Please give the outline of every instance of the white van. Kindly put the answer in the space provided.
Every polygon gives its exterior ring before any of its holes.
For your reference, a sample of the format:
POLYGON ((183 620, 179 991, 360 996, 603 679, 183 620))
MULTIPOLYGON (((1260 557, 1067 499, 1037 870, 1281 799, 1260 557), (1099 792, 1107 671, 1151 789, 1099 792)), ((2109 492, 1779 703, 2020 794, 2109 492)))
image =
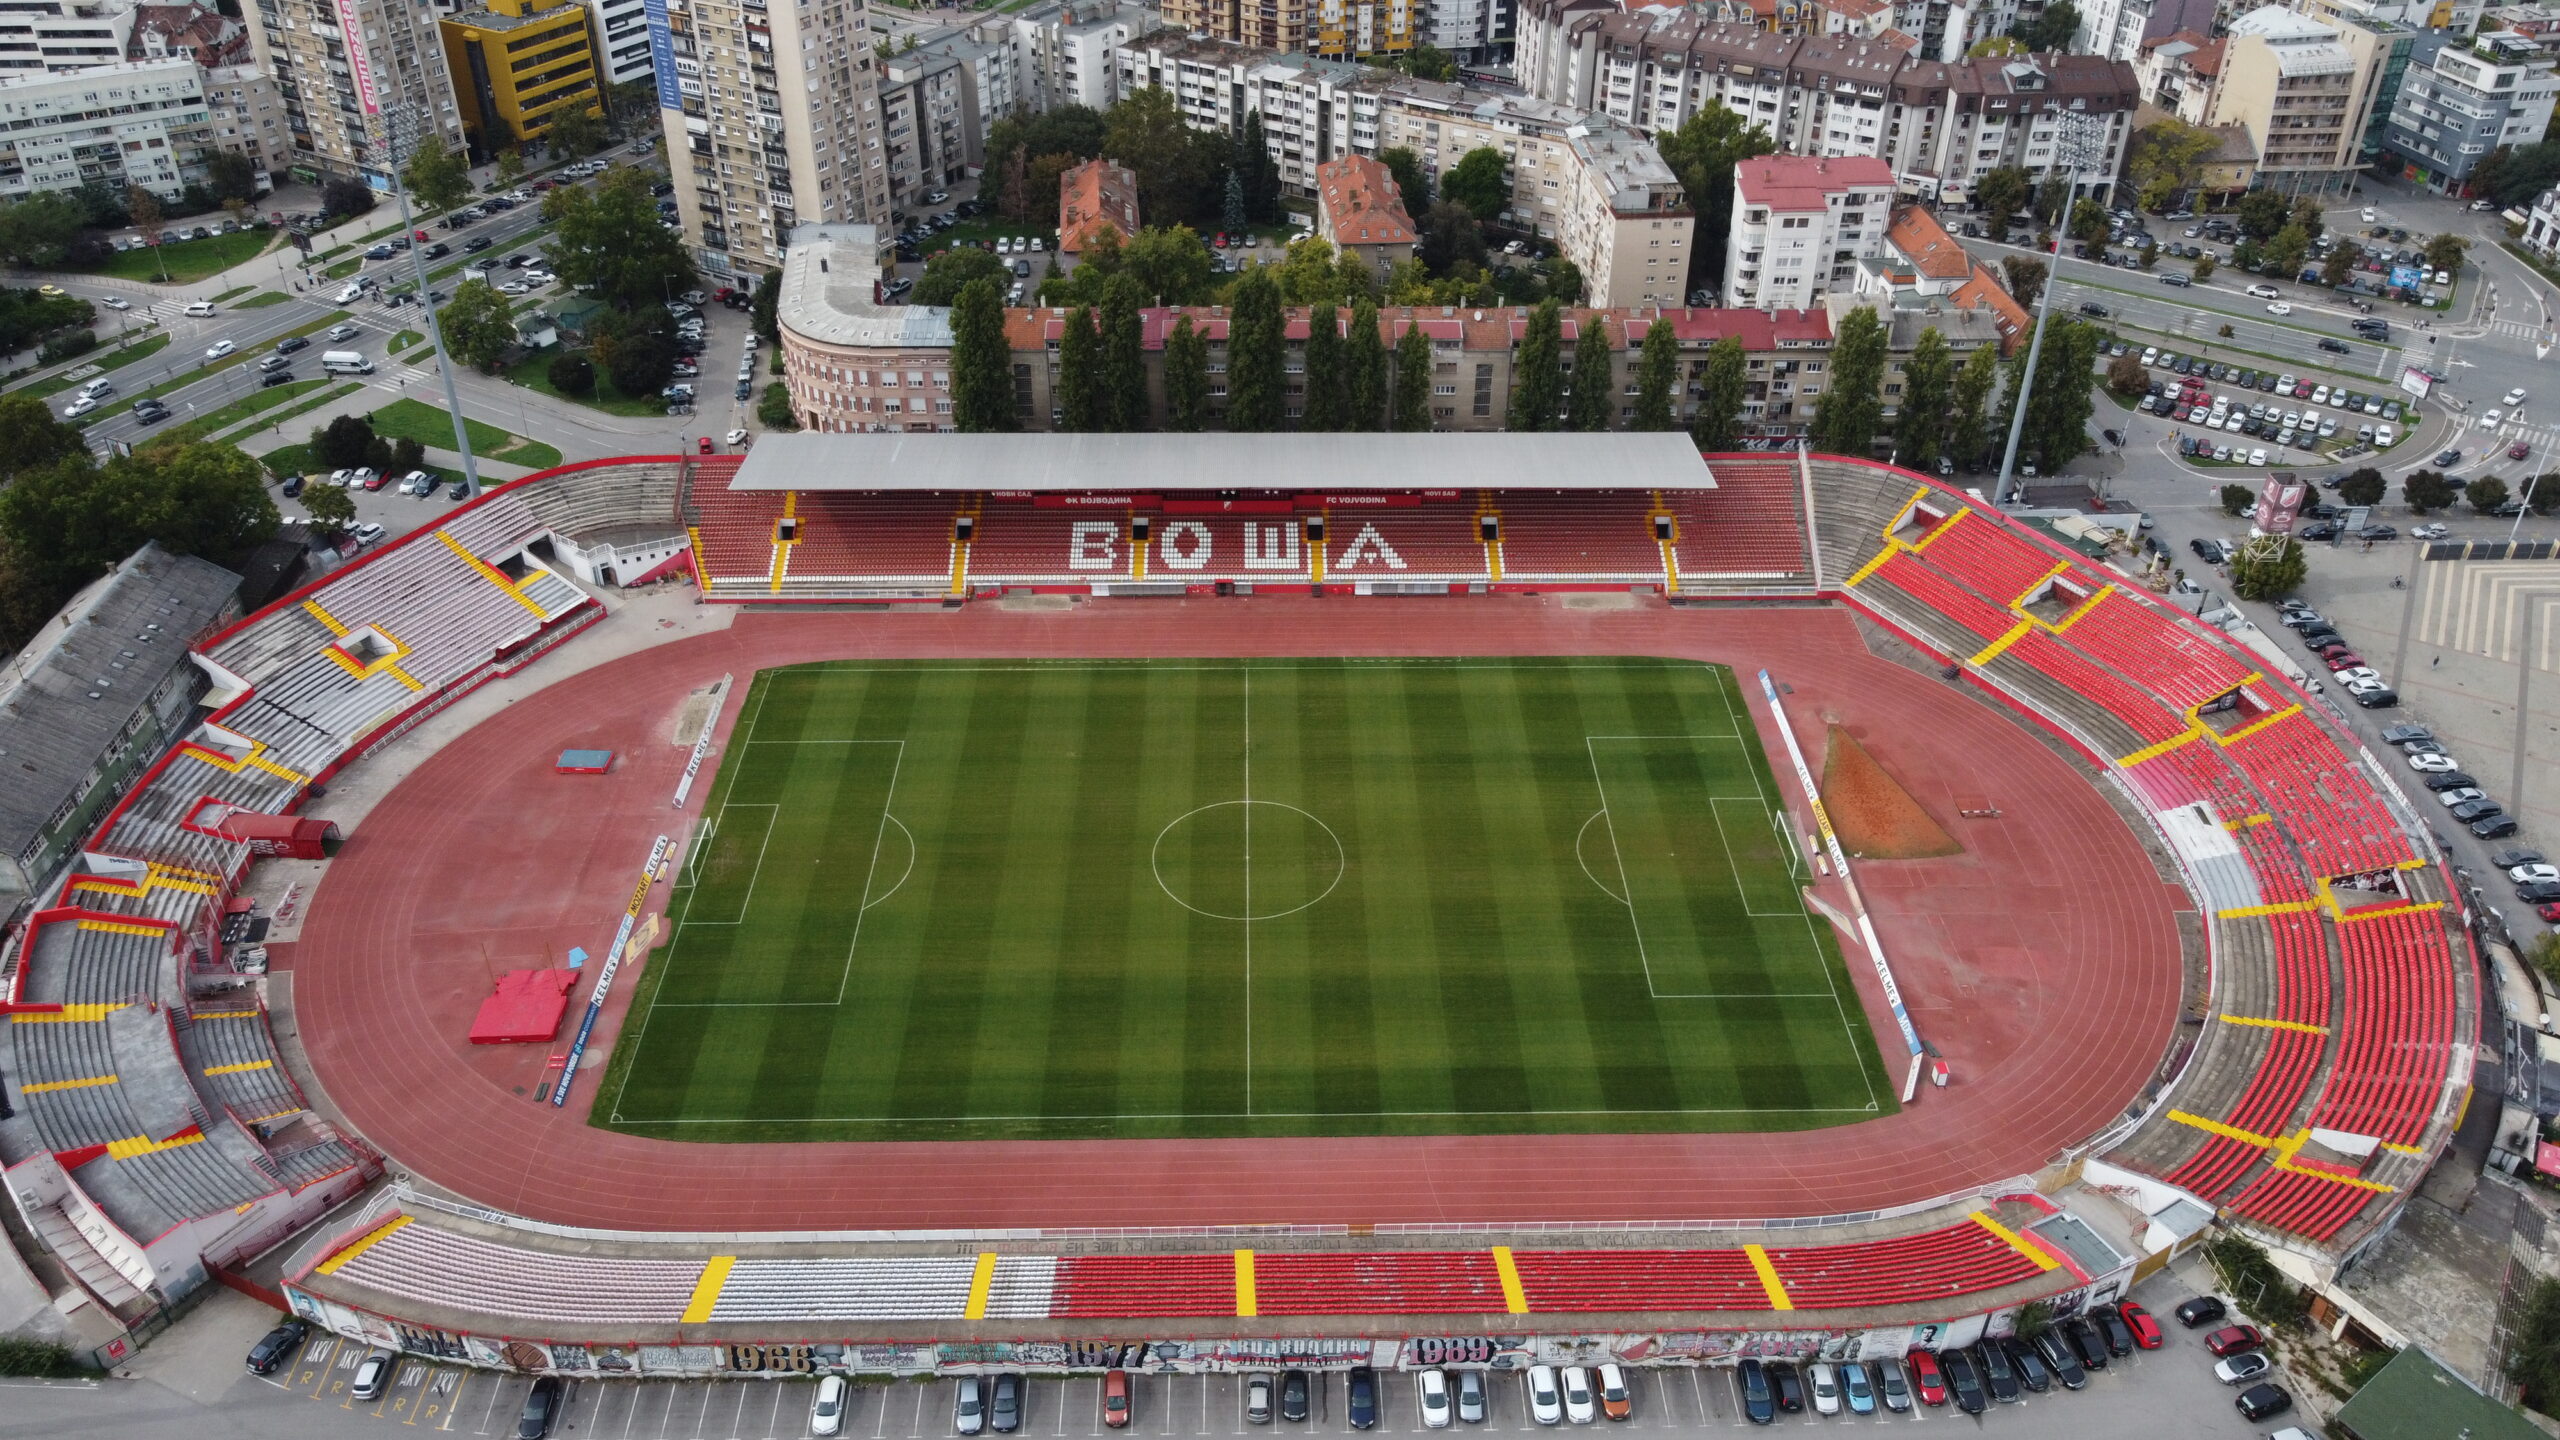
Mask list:
POLYGON ((333 303, 344 305, 360 299, 366 292, 367 286, 361 282, 351 281, 334 294, 333 303))
POLYGON ((360 352, 332 350, 324 353, 321 359, 323 371, 334 374, 372 374, 375 368, 373 362, 360 352))

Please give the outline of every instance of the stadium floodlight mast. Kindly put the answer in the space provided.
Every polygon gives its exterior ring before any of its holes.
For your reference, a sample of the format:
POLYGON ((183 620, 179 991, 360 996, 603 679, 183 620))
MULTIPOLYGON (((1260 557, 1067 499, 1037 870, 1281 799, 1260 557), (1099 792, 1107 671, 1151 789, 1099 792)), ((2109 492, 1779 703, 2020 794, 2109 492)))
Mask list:
POLYGON ((427 329, 463 469, 468 499, 481 494, 480 479, 446 346, 429 289, 424 247, 415 243, 415 225, 406 184, 400 173, 405 161, 420 143, 425 127, 415 103, 395 103, 383 107, 375 117, 389 158, 388 174, 401 217, 405 250, 411 257, 418 301, 424 310, 427 329))
POLYGON ((2059 279, 2059 260, 2084 173, 2100 168, 2104 152, 2103 132, 2112 122, 2084 111, 2055 109, 2047 112, 2057 121, 2054 162, 2046 168, 2048 179, 2056 168, 2069 177, 2060 217, 2055 221, 2047 274, 2039 294, 2029 348, 2013 402, 2013 414, 1994 490, 1996 501, 2004 507, 2011 504, 2011 482, 2052 301, 2059 279))

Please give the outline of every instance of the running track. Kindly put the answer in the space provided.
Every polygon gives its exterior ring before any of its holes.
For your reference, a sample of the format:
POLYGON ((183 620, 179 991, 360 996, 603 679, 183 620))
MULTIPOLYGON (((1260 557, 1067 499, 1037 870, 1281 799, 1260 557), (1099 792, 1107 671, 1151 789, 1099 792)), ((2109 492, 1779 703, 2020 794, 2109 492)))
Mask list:
MULTIPOLYGON (((277 955, 293 971, 299 1027, 326 1095, 347 1124, 420 1179, 486 1205, 557 1223, 636 1230, 744 1231, 1394 1222, 1660 1221, 1840 1214, 1899 1204, 2029 1173, 2116 1119, 2167 1047, 2182 999, 2176 912, 2189 907, 2089 782, 1980 696, 1870 655, 1841 609, 1566 610, 1555 598, 1254 599, 1087 601, 1066 612, 935 609, 741 615, 729 631, 677 640, 582 673, 510 707, 426 761, 355 828, 315 894, 299 941, 277 955), (468 1020, 498 971, 555 965, 573 943, 601 955, 653 837, 692 820, 667 808, 685 753, 670 742, 681 697, 725 673, 822 659, 999 656, 1525 655, 1656 653, 1771 670, 1817 766, 1826 718, 1845 724, 1967 847, 1949 859, 1862 865, 1860 873, 1920 1031, 1947 1054, 1955 1082, 1896 1115, 1847 1127, 1778 1134, 816 1144, 696 1144, 610 1133, 582 1123, 601 1069, 590 1069, 565 1111, 532 1102, 545 1050, 467 1045, 468 1020), (609 777, 555 777, 550 762, 572 746, 621 751, 609 777), (1956 819, 1956 810, 1988 807, 1998 819, 1956 819)), ((1897 1084, 1902 1050, 1862 951, 1846 955, 1897 1084)), ((1808 826, 1765 708, 1745 683, 1800 825, 1808 826)), ((636 986, 627 970, 597 1036, 609 1043, 636 986)))

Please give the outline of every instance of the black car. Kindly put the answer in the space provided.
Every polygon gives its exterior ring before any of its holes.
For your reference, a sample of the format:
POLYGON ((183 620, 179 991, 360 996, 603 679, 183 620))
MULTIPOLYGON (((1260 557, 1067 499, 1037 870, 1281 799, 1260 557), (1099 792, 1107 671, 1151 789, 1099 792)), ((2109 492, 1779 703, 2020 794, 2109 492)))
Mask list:
POLYGON ((138 403, 131 412, 138 421, 146 427, 160 423, 170 417, 171 412, 164 407, 156 406, 146 408, 138 403))
POLYGON ((451 253, 450 246, 443 242, 435 242, 427 247, 423 254, 426 259, 437 259, 445 257, 451 253))
POLYGON ((2560 901, 2560 882, 2535 881, 2516 885, 2516 893, 2520 901, 2537 905, 2560 901))
POLYGON ((2093 1312, 2093 1318, 2111 1355, 2119 1358, 2130 1355, 2135 1348, 2132 1333, 2114 1306, 2102 1306, 2093 1312))
POLYGON ((1740 1365, 1740 1378, 1745 1414, 1752 1423, 1762 1425, 1773 1424, 1776 1417, 1775 1393, 1762 1362, 1755 1358, 1744 1358, 1740 1365))
POLYGON ((466 252, 475 253, 489 249, 495 242, 488 236, 479 236, 465 242, 463 247, 466 252))
POLYGON ((274 349, 277 354, 289 355, 308 348, 311 343, 306 336, 288 336, 278 342, 274 349))
POLYGON ((2031 1344, 2016 1337, 2012 1337, 2002 1342, 2007 1358, 2019 1381, 2028 1391, 2041 1394, 2048 1390, 2052 1380, 2051 1372, 2031 1344))
POLYGON ((2289 1411, 2292 1407, 2291 1397, 2282 1387, 2271 1384, 2261 1384, 2247 1389, 2235 1398, 2235 1406, 2245 1419, 2254 1422, 2289 1411))
POLYGON ((2103 1370, 2108 1366, 2109 1356, 2104 1342, 2091 1322, 2085 1317, 2075 1317, 2059 1323, 2073 1350, 2085 1368, 2091 1371, 2103 1370))
POLYGON ((2462 802, 2451 807, 2451 817, 2466 824, 2504 814, 2503 806, 2494 800, 2485 797, 2462 802))
POLYGON ((2395 708, 2400 702, 2395 690, 2385 687, 2354 692, 2350 696, 2359 707, 2369 709, 2395 708))
POLYGON ((1349 1424, 1353 1430, 1373 1429, 1378 1422, 1377 1383, 1375 1370, 1367 1366, 1358 1366, 1349 1370, 1347 1379, 1349 1424))
POLYGON ((662 181, 653 185, 650 192, 653 196, 664 197, 672 194, 674 187, 671 182, 662 181))
POLYGON ((2528 848, 2515 847, 2502 849, 2492 853, 2489 858, 2491 864, 2501 869, 2511 869, 2519 866, 2546 863, 2547 857, 2540 851, 2528 848))
POLYGON ((461 479, 456 479, 451 484, 447 493, 447 499, 457 501, 465 499, 468 494, 468 481, 461 479))
POLYGON ((249 1351, 246 1360, 248 1371, 262 1376, 272 1374, 289 1360, 309 1334, 310 1324, 299 1318, 290 1318, 266 1334, 249 1351))
POLYGON ((1309 1414, 1309 1377, 1304 1370, 1292 1369, 1283 1372, 1280 1385, 1279 1416, 1284 1422, 1305 1422, 1309 1414))
POLYGON ((995 1434, 1014 1434, 1020 1427, 1022 1419, 1023 1380, 1019 1374, 1001 1373, 994 1378, 990 1408, 990 1428, 995 1434))
POLYGON ((2342 527, 2334 521, 2316 521, 2303 527, 2296 532, 2298 538, 2305 541, 2317 541, 2334 539, 2342 533, 2342 527))
POLYGON ((2319 348, 2324 351, 2340 354, 2348 353, 2349 348, 2345 342, 2332 338, 2323 338, 2318 343, 2319 348))
POLYGON ((2476 778, 2458 770, 2427 775, 2423 779, 2424 786, 2428 791, 2440 793, 2449 790, 2474 787, 2479 783, 2476 778))
POLYGON ((520 1413, 516 1431, 517 1440, 544 1440, 557 1421, 564 1390, 564 1382, 557 1376, 544 1375, 535 1380, 520 1413))
POLYGON ((2110 314, 2106 306, 2092 302, 2084 302, 2078 308, 2083 315, 2099 318, 2105 318, 2110 314))
POLYGON ((2039 1356, 2066 1390, 2078 1390, 2085 1386, 2087 1377, 2084 1368, 2065 1337, 2060 1326, 2056 1323, 2037 1334, 2034 1344, 2039 1356))
POLYGON ((2469 828, 2476 838, 2485 840, 2510 837, 2518 833, 2518 824, 2513 817, 2502 815, 2473 823, 2469 828))
POLYGON ((1768 1367, 1769 1379, 1774 1387, 1778 1409, 1787 1413, 1801 1413, 1804 1408, 1804 1394, 1800 1378, 1792 1365, 1778 1362, 1768 1367))
POLYGON ((1992 1400, 2001 1403, 2010 1403, 2018 1399, 2021 1388, 2016 1374, 2009 1362, 2005 1348, 1998 1341, 1986 1341, 1970 1357, 1980 1371, 1986 1388, 1992 1400))
POLYGON ((753 390, 753 381, 741 380, 736 383, 734 394, 735 399, 742 402, 749 399, 753 390))
POLYGON ((1956 1406, 1968 1415, 1981 1415, 1987 1408, 1986 1394, 1981 1379, 1969 1354, 1963 1351, 1948 1351, 1941 1355, 1941 1367, 1947 1381, 1950 1394, 1956 1406))
POLYGON ((280 488, 282 496, 286 498, 294 498, 303 493, 306 478, 298 473, 284 478, 280 488))
POLYGON ((297 376, 289 369, 266 373, 261 380, 261 388, 269 388, 294 383, 297 376))

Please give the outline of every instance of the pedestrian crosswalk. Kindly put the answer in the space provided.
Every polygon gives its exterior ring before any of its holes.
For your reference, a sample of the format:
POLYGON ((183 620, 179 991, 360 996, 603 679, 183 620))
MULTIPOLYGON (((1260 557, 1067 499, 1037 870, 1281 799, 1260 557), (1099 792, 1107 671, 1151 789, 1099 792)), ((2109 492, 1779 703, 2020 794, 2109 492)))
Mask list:
POLYGON ((2520 320, 2494 319, 2488 322, 2487 331, 2491 334, 2538 340, 2549 339, 2551 332, 2550 327, 2520 320))
POLYGON ((2532 663, 2536 670, 2560 671, 2560 584, 2560 562, 2455 561, 2421 564, 2411 632, 2418 644, 2513 665, 2526 639, 2528 609, 2534 614, 2531 627, 2532 663))

